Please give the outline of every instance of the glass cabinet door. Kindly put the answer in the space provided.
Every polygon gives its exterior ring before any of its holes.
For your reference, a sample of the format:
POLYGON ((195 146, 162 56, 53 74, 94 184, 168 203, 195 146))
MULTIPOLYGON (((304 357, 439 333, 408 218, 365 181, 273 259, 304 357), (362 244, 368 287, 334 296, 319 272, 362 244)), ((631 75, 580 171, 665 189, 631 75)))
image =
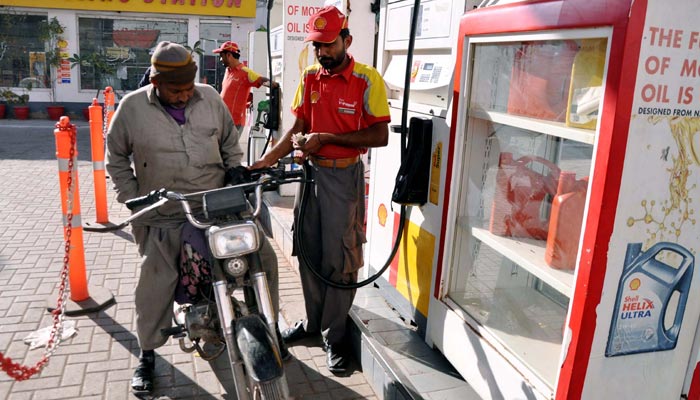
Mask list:
POLYGON ((607 41, 599 32, 576 31, 540 40, 536 35, 529 35, 527 40, 471 42, 469 49, 471 73, 463 134, 466 138, 462 165, 455 167, 460 175, 459 199, 447 297, 466 313, 488 339, 497 341, 522 363, 553 387, 555 383, 566 317, 573 284, 584 220, 598 121, 602 100, 607 41))

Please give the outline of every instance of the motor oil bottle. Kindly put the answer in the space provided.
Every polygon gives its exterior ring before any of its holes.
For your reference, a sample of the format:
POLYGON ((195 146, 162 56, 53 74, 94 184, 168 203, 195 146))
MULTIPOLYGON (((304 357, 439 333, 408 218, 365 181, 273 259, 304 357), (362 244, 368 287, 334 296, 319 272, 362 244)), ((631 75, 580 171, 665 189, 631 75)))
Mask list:
POLYGON ((577 255, 582 225, 588 182, 587 177, 577 181, 575 172, 561 171, 557 193, 552 203, 545 254, 545 262, 550 266, 557 269, 574 270, 577 255))
POLYGON ((687 249, 675 243, 658 242, 645 252, 641 251, 642 243, 628 243, 623 272, 619 282, 617 296, 605 356, 610 357, 631 354, 669 350, 675 348, 680 330, 689 293, 694 264, 694 257, 687 249), (677 292, 679 297, 674 311, 668 309, 670 297, 677 292), (672 312, 672 325, 666 326, 667 312, 672 312), (680 263, 668 264, 664 260, 674 260, 680 259, 680 263))
POLYGON ((567 126, 589 129, 595 129, 598 117, 598 111, 603 93, 602 87, 607 43, 607 39, 582 39, 580 49, 574 58, 571 73, 570 89, 568 93, 568 100, 566 118, 567 126))

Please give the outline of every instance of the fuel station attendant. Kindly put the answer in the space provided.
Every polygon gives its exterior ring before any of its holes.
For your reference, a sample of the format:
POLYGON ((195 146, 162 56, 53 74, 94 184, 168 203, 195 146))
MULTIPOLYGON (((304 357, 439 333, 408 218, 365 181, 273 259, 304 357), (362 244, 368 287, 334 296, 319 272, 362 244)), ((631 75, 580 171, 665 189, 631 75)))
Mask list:
POLYGON ((274 147, 250 168, 268 167, 295 149, 300 150, 310 161, 314 185, 308 196, 304 216, 299 215, 299 194, 295 211, 295 227, 303 217, 303 231, 299 233, 312 266, 306 265, 303 259, 299 261, 307 318, 281 333, 287 343, 322 333, 326 348, 328 370, 337 375, 348 373, 349 361, 345 338, 347 318, 356 290, 339 289, 327 285, 318 279, 308 268, 314 268, 330 280, 340 283, 355 283, 363 263, 362 245, 366 242, 363 225, 365 212, 364 197, 364 165, 359 157, 370 147, 386 146, 388 139, 389 108, 383 79, 376 69, 356 61, 347 51, 353 41, 347 26, 348 18, 335 7, 329 5, 310 17, 308 24, 310 31, 305 41, 312 41, 318 63, 308 67, 303 72, 292 105, 292 111, 296 118, 293 126, 274 147))
MULTIPOLYGON (((235 42, 227 41, 212 52, 219 55, 222 63, 227 67, 222 84, 221 97, 231 113, 234 123, 239 132, 245 124, 245 117, 248 100, 252 87, 258 88, 271 80, 246 67, 240 60, 240 48, 235 42)), ((277 83, 272 82, 273 86, 277 86, 277 83)))

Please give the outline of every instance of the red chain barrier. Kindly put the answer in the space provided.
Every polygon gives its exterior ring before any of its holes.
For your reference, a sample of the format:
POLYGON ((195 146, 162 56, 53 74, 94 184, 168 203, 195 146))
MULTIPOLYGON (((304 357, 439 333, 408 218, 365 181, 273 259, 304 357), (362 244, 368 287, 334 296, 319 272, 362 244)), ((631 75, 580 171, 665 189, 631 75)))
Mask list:
POLYGON ((12 359, 0 352, 0 367, 4 371, 12 378, 18 381, 27 380, 42 370, 48 362, 50 358, 57 349, 60 343, 62 334, 65 305, 67 299, 66 284, 68 277, 70 254, 73 215, 72 210, 72 205, 74 194, 73 187, 73 171, 75 155, 76 131, 75 125, 69 124, 68 118, 64 116, 59 123, 56 124, 56 128, 62 130, 70 130, 71 147, 68 165, 68 175, 67 180, 69 191, 68 190, 67 224, 65 228, 65 242, 63 264, 60 276, 59 295, 56 308, 52 311, 53 319, 53 325, 49 339, 45 348, 45 352, 41 359, 33 366, 26 366, 12 361, 12 359))

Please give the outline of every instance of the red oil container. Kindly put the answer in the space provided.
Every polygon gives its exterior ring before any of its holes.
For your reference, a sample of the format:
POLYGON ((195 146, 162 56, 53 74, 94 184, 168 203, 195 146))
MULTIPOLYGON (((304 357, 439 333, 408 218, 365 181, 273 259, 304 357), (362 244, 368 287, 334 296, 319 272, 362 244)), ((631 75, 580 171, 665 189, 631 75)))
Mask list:
POLYGON ((545 262, 550 266, 557 269, 574 270, 577 256, 588 184, 588 176, 577 181, 575 172, 561 171, 557 193, 552 203, 545 255, 545 262))
POLYGON ((514 161, 512 153, 503 152, 499 158, 499 167, 496 178, 496 183, 489 227, 491 233, 502 236, 522 237, 543 240, 547 238, 549 224, 546 218, 542 218, 542 206, 547 194, 555 195, 560 172, 559 168, 548 160, 535 156, 526 156, 514 161), (536 163, 542 164, 549 170, 549 174, 545 175, 535 171, 531 167, 536 163))
POLYGON ((569 94, 572 66, 578 50, 576 42, 572 40, 560 41, 525 42, 515 54, 510 86, 507 108, 507 113, 540 119, 565 122, 569 94))

